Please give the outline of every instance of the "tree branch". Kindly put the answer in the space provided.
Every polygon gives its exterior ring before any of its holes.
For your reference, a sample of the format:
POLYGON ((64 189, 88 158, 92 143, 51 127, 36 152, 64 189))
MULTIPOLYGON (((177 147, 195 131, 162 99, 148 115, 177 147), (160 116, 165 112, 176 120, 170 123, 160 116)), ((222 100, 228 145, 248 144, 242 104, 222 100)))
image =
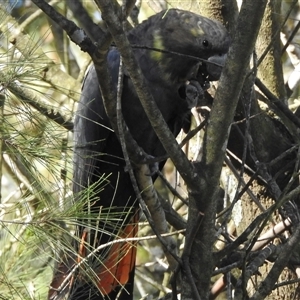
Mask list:
MULTIPOLYGON (((212 248, 216 238, 214 226, 218 195, 220 174, 224 159, 229 132, 236 108, 246 75, 246 71, 249 64, 249 60, 252 53, 267 1, 258 1, 244 0, 240 12, 231 48, 229 49, 227 62, 225 63, 211 111, 210 118, 204 138, 203 157, 201 164, 199 166, 206 174, 206 179, 202 180, 201 194, 193 195, 190 200, 188 227, 188 231, 197 218, 196 210, 201 210, 204 214, 202 223, 193 245, 190 258, 190 262, 192 269, 198 278, 198 288, 201 298, 208 299, 209 295, 211 273, 214 267, 212 248), (202 244, 205 240, 205 246, 202 244)), ((192 296, 191 290, 184 291, 183 296, 188 298, 192 296)), ((184 290, 189 282, 186 278, 183 286, 184 290)))
POLYGON ((150 92, 144 77, 136 61, 127 38, 124 32, 120 21, 117 14, 109 0, 97 0, 96 2, 102 12, 103 17, 106 22, 121 55, 127 70, 143 107, 148 117, 153 128, 168 154, 184 179, 187 185, 191 187, 196 186, 200 186, 196 176, 188 176, 194 172, 192 166, 179 146, 174 136, 169 129, 162 116, 150 92))

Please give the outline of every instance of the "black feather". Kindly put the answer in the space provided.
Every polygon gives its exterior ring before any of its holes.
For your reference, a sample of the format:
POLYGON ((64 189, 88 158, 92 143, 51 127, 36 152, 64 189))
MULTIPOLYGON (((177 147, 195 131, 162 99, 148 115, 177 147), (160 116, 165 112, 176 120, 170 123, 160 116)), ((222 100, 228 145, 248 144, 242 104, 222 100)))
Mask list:
MULTIPOLYGON (((144 75, 153 97, 171 131, 176 136, 179 132, 190 111, 189 104, 182 89, 192 79, 198 78, 199 83, 204 89, 204 83, 209 75, 204 63, 200 63, 201 58, 206 60, 215 55, 223 55, 227 52, 229 45, 229 37, 227 31, 220 23, 186 11, 171 9, 151 17, 129 33, 128 38, 133 47, 135 56, 144 75), (153 48, 158 48, 163 51, 157 51, 153 48)), ((102 207, 116 206, 116 211, 122 212, 125 207, 139 207, 128 174, 124 169, 124 162, 122 150, 117 138, 111 128, 109 120, 106 114, 98 84, 98 79, 94 67, 91 67, 84 82, 82 93, 75 122, 74 187, 75 195, 97 180, 104 174, 111 174, 107 180, 107 187, 100 193, 97 201, 93 203, 92 210, 97 211, 102 207)), ((165 150, 156 135, 142 107, 129 77, 125 74, 124 78, 122 96, 122 112, 127 125, 133 137, 146 153, 154 157, 159 157, 165 155, 165 150)), ((119 54, 116 48, 112 48, 109 52, 107 60, 115 87, 119 70, 119 54)), ((92 289, 85 284, 85 288, 74 288, 72 299, 87 299, 87 292, 92 289), (79 289, 81 294, 86 293, 83 297, 79 296, 79 289)), ((130 294, 123 292, 119 299, 132 300, 133 277, 131 273, 131 279, 126 287, 130 294)), ((100 244, 108 241, 112 237, 103 233, 98 233, 97 238, 100 244)), ((103 299, 100 295, 96 295, 88 299, 103 299)), ((118 289, 110 295, 114 300, 118 289)), ((104 224, 102 229, 113 230, 104 224)))

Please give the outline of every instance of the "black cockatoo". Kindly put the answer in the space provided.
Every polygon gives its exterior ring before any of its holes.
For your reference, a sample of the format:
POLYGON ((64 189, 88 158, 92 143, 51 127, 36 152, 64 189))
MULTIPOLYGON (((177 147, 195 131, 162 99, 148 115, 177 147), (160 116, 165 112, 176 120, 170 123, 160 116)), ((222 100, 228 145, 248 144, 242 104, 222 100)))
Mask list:
MULTIPOLYGON (((208 81, 218 80, 230 42, 229 36, 223 25, 218 22, 187 11, 172 9, 156 14, 133 29, 128 34, 128 38, 133 47, 135 57, 145 77, 151 93, 167 124, 175 136, 179 133, 185 119, 205 88, 208 81)), ((86 226, 81 226, 78 231, 77 249, 80 257, 84 257, 95 247, 117 238, 135 236, 137 229, 136 225, 138 205, 129 176, 125 166, 122 150, 118 139, 112 129, 104 107, 95 70, 91 67, 85 79, 74 127, 75 142, 74 163, 74 190, 75 198, 86 188, 102 179, 105 183, 103 189, 94 195, 87 210, 94 213, 99 213, 99 220, 91 225, 96 229, 88 229, 91 224, 86 220, 86 226), (103 217, 106 208, 110 210, 110 219, 103 217)), ((76 271, 65 284, 67 288, 62 288, 61 284, 66 277, 65 271, 71 272, 76 262, 64 263, 54 277, 48 299, 59 299, 65 290, 69 291, 68 299, 78 300, 94 299, 113 299, 132 300, 136 247, 131 243, 118 243, 95 253, 94 258, 90 260, 95 277, 93 281, 87 279, 88 276, 76 271)), ((137 96, 133 85, 125 70, 122 94, 122 114, 132 136, 140 147, 152 157, 159 157, 166 154, 165 150, 154 132, 137 96)), ((107 55, 108 64, 115 88, 117 88, 120 58, 118 50, 113 46, 107 55)), ((94 274, 88 272, 90 277, 94 274)))

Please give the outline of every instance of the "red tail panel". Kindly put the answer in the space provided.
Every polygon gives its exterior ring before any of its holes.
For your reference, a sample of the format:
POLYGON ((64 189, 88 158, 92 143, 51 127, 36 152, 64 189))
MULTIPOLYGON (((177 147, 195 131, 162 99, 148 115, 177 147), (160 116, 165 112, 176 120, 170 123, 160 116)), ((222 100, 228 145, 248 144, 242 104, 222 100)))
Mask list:
MULTIPOLYGON (((135 266, 136 252, 136 242, 129 241, 127 242, 117 242, 110 246, 106 259, 103 261, 101 266, 94 270, 99 279, 97 286, 102 295, 110 297, 110 293, 113 293, 115 289, 128 283, 129 277, 135 266)), ((86 248, 89 232, 84 229, 80 242, 77 259, 69 257, 65 257, 62 263, 59 264, 49 290, 48 299, 60 299, 72 288, 75 283, 75 280, 79 279, 78 274, 80 276, 74 268, 78 264, 86 257, 86 248), (66 276, 70 276, 68 280, 66 276)), ((119 232, 117 239, 123 239, 135 237, 137 236, 138 226, 138 213, 136 213, 131 222, 119 232)))
MULTIPOLYGON (((105 295, 109 294, 112 291, 119 285, 124 285, 128 282, 130 273, 133 269, 135 265, 136 253, 136 249, 135 242, 120 242, 112 245, 110 249, 106 259, 97 274, 100 280, 98 286, 101 292, 105 295)), ((134 216, 134 222, 127 225, 118 235, 118 239, 122 239, 136 237, 137 235, 138 226, 134 216)))

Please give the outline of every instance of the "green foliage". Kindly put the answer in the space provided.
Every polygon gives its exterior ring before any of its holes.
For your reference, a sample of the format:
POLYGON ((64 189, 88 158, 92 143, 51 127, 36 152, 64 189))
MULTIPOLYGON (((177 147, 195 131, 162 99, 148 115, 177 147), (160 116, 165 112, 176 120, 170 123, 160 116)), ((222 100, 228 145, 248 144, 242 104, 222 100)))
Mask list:
MULTIPOLYGON (((49 61, 42 47, 45 37, 38 34, 33 38, 19 33, 20 24, 15 21, 7 24, 10 28, 6 31, 1 27, 0 45, 1 109, 0 113, 1 123, 0 129, 1 139, 1 172, 2 178, 0 212, 0 273, 1 299, 45 299, 48 292, 48 286, 51 280, 54 260, 58 253, 53 253, 55 248, 57 252, 69 249, 75 226, 79 208, 87 204, 87 196, 82 197, 82 201, 73 203, 71 192, 72 146, 72 133, 56 121, 55 117, 59 115, 72 115, 73 105, 72 100, 68 100, 57 88, 44 80, 43 75, 45 64, 49 61), (12 30, 15 35, 15 44, 9 35, 12 30)), ((0 23, 4 24, 4 19, 9 18, 2 6, 0 23)), ((44 17, 42 26, 47 26, 44 17)))

